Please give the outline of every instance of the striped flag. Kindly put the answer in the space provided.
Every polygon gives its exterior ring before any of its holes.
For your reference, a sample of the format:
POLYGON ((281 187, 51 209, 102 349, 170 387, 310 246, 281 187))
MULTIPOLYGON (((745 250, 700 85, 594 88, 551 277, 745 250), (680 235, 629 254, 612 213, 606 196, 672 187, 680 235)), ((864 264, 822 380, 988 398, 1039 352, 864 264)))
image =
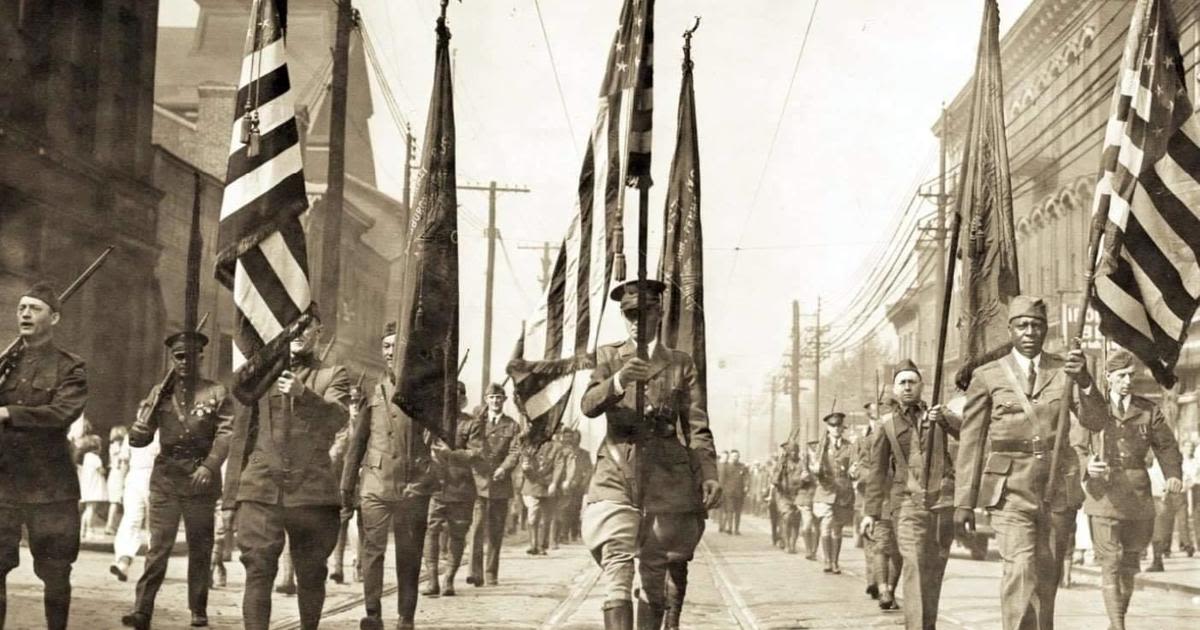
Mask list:
POLYGON ((457 392, 458 340, 459 331, 456 156, 456 139, 449 43, 450 34, 444 15, 438 18, 434 78, 418 180, 411 212, 396 343, 394 402, 407 414, 452 446, 459 412, 457 392))
POLYGON ((701 183, 693 72, 689 35, 684 50, 683 74, 679 104, 676 148, 670 172, 664 220, 665 224, 659 277, 667 286, 663 299, 663 313, 660 338, 665 345, 688 353, 695 362, 697 379, 703 396, 700 405, 707 410, 706 343, 704 304, 703 250, 701 214, 701 183))
POLYGON ((1200 298, 1200 127, 1190 101, 1178 41, 1166 3, 1156 0, 1141 0, 1134 9, 1102 151, 1102 168, 1096 191, 1093 220, 1093 238, 1100 238, 1100 256, 1094 283, 1094 303, 1100 315, 1102 333, 1136 354, 1149 368, 1158 382, 1167 388, 1175 382, 1174 368, 1200 298))
POLYGON ((551 436, 560 426, 577 427, 579 402, 590 374, 611 279, 623 279, 623 220, 625 185, 649 185, 652 109, 652 56, 654 0, 625 0, 609 55, 599 101, 599 109, 586 150, 580 176, 577 212, 559 248, 543 298, 531 319, 526 322, 508 371, 514 382, 515 401, 542 437, 551 436))
POLYGON ((233 292, 236 311, 236 336, 234 342, 234 394, 244 404, 251 404, 262 395, 283 369, 289 343, 310 321, 311 294, 305 238, 299 217, 307 208, 301 152, 286 61, 285 26, 286 13, 284 0, 254 0, 239 81, 226 181, 219 224, 216 278, 233 292))

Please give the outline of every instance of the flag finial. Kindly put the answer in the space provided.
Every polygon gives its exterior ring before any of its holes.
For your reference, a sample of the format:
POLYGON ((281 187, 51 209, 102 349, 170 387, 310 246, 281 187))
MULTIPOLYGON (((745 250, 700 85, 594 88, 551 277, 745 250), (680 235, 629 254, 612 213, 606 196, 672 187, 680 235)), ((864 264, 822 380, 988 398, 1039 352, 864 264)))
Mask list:
POLYGON ((683 36, 685 40, 684 47, 684 65, 689 68, 691 67, 691 45, 692 37, 699 27, 701 20, 701 16, 695 16, 694 20, 694 25, 689 29, 684 32, 683 36))

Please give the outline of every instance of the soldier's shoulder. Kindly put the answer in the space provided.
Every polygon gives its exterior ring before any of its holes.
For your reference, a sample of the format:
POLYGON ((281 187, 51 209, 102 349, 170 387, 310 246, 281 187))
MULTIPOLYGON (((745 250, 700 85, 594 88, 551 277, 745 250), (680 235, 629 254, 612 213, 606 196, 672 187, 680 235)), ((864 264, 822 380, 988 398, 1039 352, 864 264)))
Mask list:
POLYGON ((1130 396, 1130 404, 1131 406, 1143 411, 1152 411, 1158 407, 1158 403, 1148 398, 1134 394, 1130 396))
POLYGON ((85 365, 84 359, 79 355, 62 348, 58 346, 54 346, 57 358, 60 364, 66 367, 71 368, 78 366, 81 367, 85 365))
POLYGON ((199 384, 201 390, 210 394, 216 398, 222 398, 228 395, 228 389, 223 383, 207 379, 201 379, 199 384))

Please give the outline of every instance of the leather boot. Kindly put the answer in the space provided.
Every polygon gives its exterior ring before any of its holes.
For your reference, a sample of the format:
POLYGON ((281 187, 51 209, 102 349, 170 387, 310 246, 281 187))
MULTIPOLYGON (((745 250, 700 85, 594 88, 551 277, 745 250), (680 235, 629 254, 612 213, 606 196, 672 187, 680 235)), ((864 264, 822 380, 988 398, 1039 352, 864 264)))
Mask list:
POLYGON ((1135 578, 1134 574, 1122 573, 1120 576, 1120 591, 1121 602, 1120 611, 1123 619, 1127 616, 1128 611, 1135 586, 1135 578))
POLYGON ((831 561, 833 574, 841 574, 839 562, 841 546, 842 546, 842 538, 838 537, 830 538, 830 546, 832 553, 832 557, 831 561))
POLYGON ((633 630, 633 609, 632 602, 627 600, 612 600, 604 602, 603 609, 604 626, 605 630, 633 630))
POLYGON ((421 595, 429 597, 436 597, 440 596, 441 591, 439 579, 439 564, 426 562, 426 569, 428 576, 427 585, 425 589, 421 591, 421 595))
POLYGON ((661 607, 639 600, 637 610, 637 630, 661 630, 663 623, 665 610, 661 607))
POLYGON ((1109 630, 1125 630, 1124 615, 1124 611, 1122 610, 1123 598, 1118 584, 1104 584, 1101 588, 1104 605, 1110 623, 1109 630))
POLYGON ((679 630, 682 609, 686 596, 688 581, 688 566, 686 561, 668 564, 668 573, 666 587, 666 607, 663 626, 665 630, 679 630))
POLYGON ((824 565, 823 573, 833 573, 833 564, 832 539, 825 537, 821 537, 821 546, 824 556, 824 565))
POLYGON ((316 630, 319 626, 326 594, 323 581, 319 586, 314 585, 310 588, 304 587, 298 589, 297 596, 300 621, 302 630, 316 630))
POLYGON ((58 574, 46 581, 44 589, 44 608, 47 630, 67 630, 72 589, 69 579, 69 565, 65 570, 61 570, 58 574))

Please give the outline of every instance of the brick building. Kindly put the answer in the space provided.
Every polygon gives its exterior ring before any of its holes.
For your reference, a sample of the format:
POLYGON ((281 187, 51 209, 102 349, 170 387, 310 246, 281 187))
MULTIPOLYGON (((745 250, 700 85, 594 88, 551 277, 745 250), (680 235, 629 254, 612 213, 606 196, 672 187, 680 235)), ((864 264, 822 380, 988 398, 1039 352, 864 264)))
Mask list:
MULTIPOLYGON (((1097 0, 1034 0, 1012 25, 1001 42, 1006 117, 1021 288, 1023 292, 1044 297, 1050 307, 1048 349, 1062 351, 1066 320, 1075 319, 1081 292, 1093 193, 1099 168, 1100 150, 1121 55, 1134 3, 1097 0)), ((1176 407, 1169 404, 1169 414, 1177 419, 1181 436, 1197 436, 1197 387, 1200 383, 1200 327, 1194 322, 1177 371, 1180 381, 1176 407)), ((1199 31, 1200 4, 1194 0, 1169 1, 1175 15, 1188 76, 1195 76, 1200 50, 1196 45, 1199 31)), ((948 107, 950 121, 944 129, 939 119, 933 133, 947 138, 950 165, 958 165, 969 116, 969 84, 948 107)), ((922 319, 937 320, 937 300, 933 274, 924 277, 891 311, 896 313, 919 312, 922 319)), ((1104 347, 1092 312, 1084 344, 1098 361, 1104 347)), ((916 353, 932 362, 932 353, 926 350, 936 339, 936 328, 921 326, 916 353)), ((946 354, 953 370, 958 354, 958 336, 952 326, 946 354)), ((1145 386, 1150 391, 1157 391, 1147 375, 1145 386)), ((898 334, 902 331, 905 319, 896 319, 898 334)))

